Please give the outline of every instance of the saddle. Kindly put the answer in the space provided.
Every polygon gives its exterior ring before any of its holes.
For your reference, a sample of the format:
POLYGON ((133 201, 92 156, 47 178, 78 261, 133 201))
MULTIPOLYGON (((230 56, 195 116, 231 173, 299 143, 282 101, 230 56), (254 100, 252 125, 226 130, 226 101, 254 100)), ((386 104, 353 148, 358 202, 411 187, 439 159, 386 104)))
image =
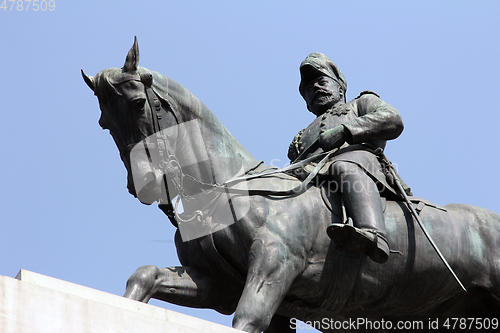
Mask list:
MULTIPOLYGON (((332 223, 345 223, 350 219, 348 219, 343 201, 339 192, 329 192, 327 186, 323 186, 321 189, 321 196, 323 201, 325 205, 332 214, 332 223)), ((419 197, 413 196, 409 196, 408 198, 419 215, 425 207, 428 207, 446 212, 448 211, 445 207, 435 204, 425 199, 419 197)), ((391 198, 381 197, 381 201, 382 207, 384 214, 387 207, 387 200, 391 201, 406 202, 402 199, 397 199, 391 198)))

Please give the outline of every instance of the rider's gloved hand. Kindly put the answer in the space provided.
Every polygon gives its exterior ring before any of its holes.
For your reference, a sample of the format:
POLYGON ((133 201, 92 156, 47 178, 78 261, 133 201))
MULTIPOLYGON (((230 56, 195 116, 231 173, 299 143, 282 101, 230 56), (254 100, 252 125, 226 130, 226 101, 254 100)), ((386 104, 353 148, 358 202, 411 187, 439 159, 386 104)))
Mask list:
POLYGON ((329 151, 342 146, 346 141, 348 135, 347 130, 343 125, 335 127, 324 132, 320 135, 319 142, 320 147, 325 151, 329 151))

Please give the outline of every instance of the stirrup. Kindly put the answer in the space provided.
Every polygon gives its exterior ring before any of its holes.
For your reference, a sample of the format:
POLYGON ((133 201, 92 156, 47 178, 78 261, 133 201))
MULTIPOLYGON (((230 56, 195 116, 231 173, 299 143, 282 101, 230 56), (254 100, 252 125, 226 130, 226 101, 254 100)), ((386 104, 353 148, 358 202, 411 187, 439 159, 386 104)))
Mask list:
POLYGON ((388 260, 389 252, 389 247, 388 243, 384 238, 372 231, 357 228, 349 224, 335 223, 327 227, 327 234, 333 242, 336 249, 341 250, 356 250, 370 257, 374 261, 378 263, 384 263, 388 260))

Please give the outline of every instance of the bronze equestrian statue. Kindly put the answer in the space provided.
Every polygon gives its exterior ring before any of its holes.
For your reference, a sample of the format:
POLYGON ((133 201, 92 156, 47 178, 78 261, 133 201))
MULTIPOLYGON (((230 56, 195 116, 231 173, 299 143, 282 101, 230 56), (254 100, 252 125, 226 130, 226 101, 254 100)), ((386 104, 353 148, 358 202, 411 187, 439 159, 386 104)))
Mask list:
MULTIPOLYGON (((419 198, 409 197, 422 223, 468 292, 463 291, 441 261, 420 228, 416 226, 410 207, 396 195, 391 196, 394 187, 375 170, 367 169, 360 156, 375 162, 371 148, 383 148, 384 141, 397 137, 403 128, 398 113, 372 93, 363 94, 355 101, 324 109, 324 126, 320 115, 317 126, 325 130, 315 144, 315 128, 310 136, 304 131, 296 141, 297 151, 300 169, 292 171, 272 170, 251 156, 234 138, 207 107, 185 88, 166 76, 139 66, 139 50, 136 40, 122 68, 112 68, 101 71, 94 77, 82 73, 85 81, 98 98, 101 111, 100 125, 110 131, 128 173, 129 192, 147 205, 160 200, 163 209, 177 227, 175 242, 181 266, 164 268, 142 266, 129 278, 124 296, 146 303, 151 297, 184 306, 213 309, 224 314, 234 314, 233 327, 248 332, 292 332, 295 320, 342 323, 358 318, 395 323, 404 320, 421 321, 426 326, 415 331, 437 332, 427 324, 431 319, 443 328, 446 318, 485 318, 492 321, 500 316, 500 215, 475 206, 452 204, 441 207, 419 198), (325 176, 330 180, 354 165, 361 176, 366 175, 365 190, 377 185, 376 195, 366 196, 370 203, 362 206, 344 189, 332 192, 325 183, 316 183, 315 179, 325 176), (376 108, 381 105, 388 110, 381 113, 391 118, 389 129, 380 129, 374 124, 373 131, 363 133, 363 120, 369 119, 376 108), (327 161, 307 157, 317 149, 347 148, 361 144, 367 145, 367 149, 354 149, 335 155, 336 150, 320 153, 327 161), (182 230, 184 223, 195 229, 218 230, 183 240, 182 230), (181 215, 168 201, 176 196, 181 198, 184 210, 181 215), (347 244, 334 244, 325 231, 333 223, 332 238, 345 240, 347 244), (346 216, 352 218, 354 226, 344 235, 346 216), (365 238, 378 249, 358 246, 365 238), (363 221, 363 209, 371 211, 370 219, 363 221), (293 171, 305 169, 304 175, 296 176, 293 171), (134 154, 136 146, 144 147, 134 154)), ((311 111, 320 113, 319 106, 326 95, 309 98, 308 83, 305 79, 302 90, 311 111)), ((349 332, 353 327, 324 326, 319 327, 322 332, 349 332)), ((302 75, 315 81, 314 66, 304 67, 302 75)), ((342 87, 340 71, 333 78, 328 71, 323 73, 342 87)), ((341 98, 345 95, 345 88, 336 90, 341 98)))

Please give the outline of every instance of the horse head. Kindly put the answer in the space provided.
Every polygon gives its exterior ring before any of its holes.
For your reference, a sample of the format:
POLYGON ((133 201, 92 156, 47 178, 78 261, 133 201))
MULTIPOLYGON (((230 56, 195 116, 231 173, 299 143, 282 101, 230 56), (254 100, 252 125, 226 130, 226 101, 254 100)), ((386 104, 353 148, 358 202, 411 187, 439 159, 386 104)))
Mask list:
MULTIPOLYGON (((104 129, 108 129, 115 142, 128 173, 127 180, 127 187, 130 193, 136 197, 144 204, 151 204, 161 198, 163 181, 161 172, 151 157, 155 148, 155 136, 158 131, 157 116, 153 107, 148 101, 147 90, 152 85, 153 73, 147 69, 138 67, 139 57, 139 49, 136 37, 134 43, 126 57, 125 65, 120 69, 112 68, 101 71, 94 77, 87 75, 82 71, 82 76, 87 84, 98 98, 101 111, 99 125, 104 129)), ((164 117, 162 128, 168 128, 176 120, 171 117, 164 117)), ((175 187, 170 187, 172 192, 175 187)))
MULTIPOLYGON (((181 191, 191 196, 200 191, 199 185, 205 183, 220 183, 253 167, 258 163, 238 142, 203 103, 184 87, 163 75, 139 66, 139 49, 136 37, 134 43, 128 54, 123 67, 103 70, 94 77, 82 73, 84 80, 98 98, 101 111, 100 124, 102 128, 109 130, 119 150, 123 162, 128 172, 127 185, 129 192, 145 204, 167 200, 174 197, 181 191), (189 177, 189 182, 182 182, 185 175, 189 177)), ((187 204, 183 201, 184 209, 187 204)))

